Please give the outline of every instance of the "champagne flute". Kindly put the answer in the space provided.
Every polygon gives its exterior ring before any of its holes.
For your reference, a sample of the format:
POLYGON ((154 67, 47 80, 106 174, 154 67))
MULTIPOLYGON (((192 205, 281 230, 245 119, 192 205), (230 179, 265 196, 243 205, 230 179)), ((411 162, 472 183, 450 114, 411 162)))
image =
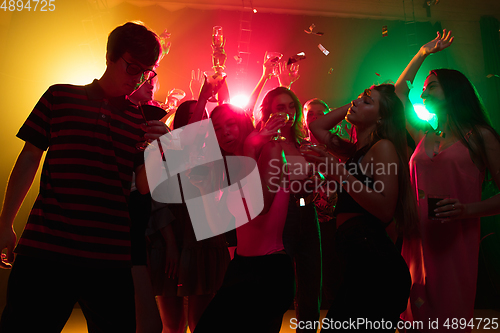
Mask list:
MULTIPOLYGON (((285 122, 288 122, 289 120, 289 114, 285 112, 275 112, 270 115, 269 121, 276 118, 281 118, 285 120, 285 122)), ((281 135, 281 128, 279 128, 278 127, 277 134, 274 138, 273 136, 273 140, 280 141, 285 141, 286 139, 285 137, 281 135)))
MULTIPOLYGON (((213 71, 208 71, 204 72, 205 77, 207 78, 207 82, 211 84, 212 87, 216 87, 227 76, 223 71, 225 67, 225 62, 227 57, 224 51, 224 43, 223 30, 221 26, 214 26, 212 36, 212 48, 213 52, 212 55, 213 71)), ((218 102, 215 91, 212 90, 212 95, 207 101, 214 102, 218 102)))
POLYGON ((207 79, 207 81, 212 87, 212 96, 208 98, 209 103, 210 102, 214 102, 214 103, 218 102, 215 91, 214 92, 213 88, 220 84, 221 81, 226 77, 226 73, 223 72, 205 71, 204 74, 207 79))
POLYGON ((223 30, 221 26, 214 26, 212 36, 212 44, 213 54, 212 59, 213 63, 213 67, 216 72, 221 72, 224 68, 225 63, 224 44, 223 30))

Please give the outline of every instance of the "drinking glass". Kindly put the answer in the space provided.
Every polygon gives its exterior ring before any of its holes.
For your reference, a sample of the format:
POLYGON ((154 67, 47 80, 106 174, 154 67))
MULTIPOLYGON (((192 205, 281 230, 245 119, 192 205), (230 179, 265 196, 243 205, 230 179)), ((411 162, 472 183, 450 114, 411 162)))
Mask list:
POLYGON ((428 218, 431 220, 443 220, 443 218, 437 217, 436 216, 436 212, 434 212, 434 209, 441 207, 442 206, 437 206, 438 202, 447 198, 449 198, 449 195, 443 194, 429 194, 427 195, 428 207, 428 218))
POLYGON ((212 43, 213 55, 212 57, 213 67, 215 71, 222 72, 225 66, 225 59, 226 57, 224 51, 224 43, 223 30, 221 26, 214 26, 212 36, 212 43))
MULTIPOLYGON (((222 72, 212 71, 205 71, 204 74, 207 79, 207 82, 211 84, 212 87, 215 87, 220 84, 221 81, 226 77, 226 73, 222 72)), ((210 102, 218 102, 216 95, 217 95, 215 91, 212 88, 212 96, 208 98, 209 103, 210 102)))
MULTIPOLYGON (((287 123, 289 120, 289 114, 285 112, 275 112, 270 115, 269 121, 276 118, 283 118, 287 123)), ((277 134, 274 138, 273 136, 273 140, 280 141, 284 141, 287 139, 281 135, 281 128, 278 128, 277 133, 277 134)))
POLYGON ((265 55, 265 59, 264 62, 268 61, 269 60, 272 64, 273 62, 273 70, 272 75, 276 77, 279 75, 279 71, 278 64, 281 59, 283 55, 284 54, 282 54, 278 52, 274 52, 266 51, 265 55))

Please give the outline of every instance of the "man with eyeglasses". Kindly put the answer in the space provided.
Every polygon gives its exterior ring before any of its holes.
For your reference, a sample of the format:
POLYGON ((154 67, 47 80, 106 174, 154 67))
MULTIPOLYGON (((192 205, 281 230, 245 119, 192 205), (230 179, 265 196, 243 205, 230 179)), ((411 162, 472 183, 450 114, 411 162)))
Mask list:
POLYGON ((155 140, 167 132, 165 125, 158 121, 145 122, 140 112, 125 96, 130 94, 145 81, 156 76, 154 69, 159 60, 161 48, 158 36, 142 24, 129 22, 113 30, 109 36, 106 56, 107 68, 101 78, 86 86, 79 86, 63 84, 51 86, 43 95, 17 134, 25 143, 10 176, 0 219, 0 250, 5 252, 0 259, 0 268, 12 268, 7 291, 7 303, 0 322, 0 332, 60 332, 71 314, 74 304, 78 301, 87 320, 89 332, 135 332, 135 316, 134 293, 130 267, 130 220, 128 212, 128 203, 133 170, 137 175, 136 186, 143 194, 149 191, 145 175, 143 153, 137 149, 145 141, 155 140), (40 191, 15 251, 17 255, 16 262, 12 265, 17 237, 13 229, 13 221, 32 183, 45 150, 47 150, 40 181, 40 191))

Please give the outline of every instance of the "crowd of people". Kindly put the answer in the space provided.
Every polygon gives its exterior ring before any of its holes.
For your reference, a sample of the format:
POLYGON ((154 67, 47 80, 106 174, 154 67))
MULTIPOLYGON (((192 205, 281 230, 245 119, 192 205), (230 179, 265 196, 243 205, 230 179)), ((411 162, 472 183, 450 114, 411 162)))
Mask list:
MULTIPOLYGON (((61 332, 77 302, 86 318, 89 332, 135 332, 139 333, 202 332, 280 332, 285 311, 295 307, 294 327, 297 332, 364 331, 404 332, 442 331, 447 318, 473 319, 480 235, 480 217, 500 214, 500 195, 481 200, 482 185, 491 182, 500 187, 500 135, 495 131, 472 83, 459 70, 435 69, 427 76, 421 96, 427 108, 438 117, 437 129, 416 118, 408 97, 409 87, 427 56, 450 47, 454 38, 445 30, 420 48, 395 84, 372 85, 346 105, 332 109, 318 97, 301 104, 291 85, 299 78, 297 66, 270 59, 264 62, 262 75, 245 109, 232 105, 225 80, 214 83, 192 73, 193 99, 163 107, 153 99, 158 80, 155 70, 163 56, 159 36, 139 22, 129 22, 112 30, 108 38, 105 73, 87 86, 55 84, 44 93, 16 136, 25 142, 10 176, 0 218, 0 267, 10 270, 6 304, 0 323, 0 332, 61 332), (204 147, 208 146, 212 128, 222 159, 183 171, 163 181, 162 187, 182 186, 179 202, 162 202, 148 177, 145 155, 152 143, 160 144, 164 138, 180 140, 175 149, 163 148, 160 160, 192 160, 192 151, 181 148, 197 141, 185 133, 196 124, 204 147), (19 241, 12 225, 46 152, 38 196, 19 241), (214 237, 199 237, 188 202, 193 194, 201 198, 197 209, 214 237), (258 108, 256 102, 272 72, 279 72, 279 86, 267 92, 258 108), (326 319, 319 321, 323 294, 329 298, 326 319), (205 105, 217 93, 219 103, 209 114, 205 105), (346 120, 351 130, 347 138, 339 124, 346 120), (327 236, 319 226, 324 223, 334 223, 327 236), (354 327, 345 324, 362 318, 365 323, 354 327), (333 244, 327 254, 322 239, 333 244), (251 194, 256 188, 261 194, 258 200, 251 194), (403 324, 421 322, 420 327, 403 324), (435 319, 437 327, 427 324, 435 319)), ((458 327, 455 332, 470 332, 471 326, 458 327)))

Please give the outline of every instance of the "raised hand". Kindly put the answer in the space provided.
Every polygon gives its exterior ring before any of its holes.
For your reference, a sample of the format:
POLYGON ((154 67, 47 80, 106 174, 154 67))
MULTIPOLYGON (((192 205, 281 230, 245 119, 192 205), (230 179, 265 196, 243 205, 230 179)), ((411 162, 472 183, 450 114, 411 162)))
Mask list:
POLYGON ((276 70, 277 73, 278 71, 279 61, 279 57, 267 57, 267 52, 264 58, 263 69, 263 76, 270 78, 276 70))
POLYGON ((196 73, 195 70, 192 70, 191 75, 191 80, 189 84, 189 86, 191 93, 192 99, 195 100, 197 99, 201 88, 204 82, 204 77, 203 72, 201 72, 199 68, 196 73))
POLYGON ((290 88, 292 84, 293 83, 298 80, 300 76, 298 73, 299 69, 299 65, 295 64, 287 65, 287 62, 280 62, 279 65, 279 74, 278 78, 280 85, 281 86, 290 88))
POLYGON ((451 36, 452 31, 451 30, 447 32, 445 28, 442 34, 442 36, 438 30, 437 35, 437 37, 431 41, 422 46, 421 49, 424 55, 433 54, 431 53, 436 53, 443 50, 451 45, 455 37, 451 36))

